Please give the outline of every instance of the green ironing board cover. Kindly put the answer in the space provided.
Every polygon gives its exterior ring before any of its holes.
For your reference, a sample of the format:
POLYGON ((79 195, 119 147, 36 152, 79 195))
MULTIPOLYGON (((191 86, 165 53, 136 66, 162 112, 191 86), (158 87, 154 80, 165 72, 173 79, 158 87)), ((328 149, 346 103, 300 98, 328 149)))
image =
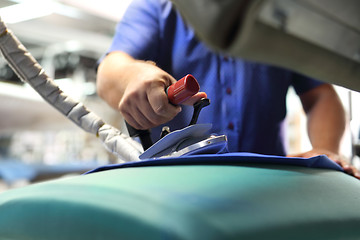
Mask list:
POLYGON ((4 192, 0 196, 0 239, 10 240, 21 239, 47 240, 52 239, 193 239, 351 239, 360 239, 360 182, 354 178, 336 170, 274 164, 258 164, 245 163, 225 165, 164 165, 120 168, 69 178, 54 180, 4 192))

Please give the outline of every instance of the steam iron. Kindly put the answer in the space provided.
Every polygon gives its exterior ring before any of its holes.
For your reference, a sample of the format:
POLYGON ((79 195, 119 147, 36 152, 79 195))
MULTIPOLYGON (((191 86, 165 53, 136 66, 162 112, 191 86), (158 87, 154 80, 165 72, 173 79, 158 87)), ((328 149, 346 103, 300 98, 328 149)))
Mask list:
POLYGON ((194 124, 196 125, 191 125, 183 129, 174 131, 169 133, 154 144, 138 157, 142 160, 149 159, 169 157, 175 157, 198 154, 208 154, 223 153, 227 152, 227 139, 225 135, 213 135, 208 133, 213 124, 194 124))
MULTIPOLYGON (((140 160, 149 159, 171 157, 175 157, 198 154, 212 154, 228 152, 227 145, 227 137, 224 135, 214 135, 209 133, 212 126, 212 124, 196 124, 199 115, 202 108, 210 105, 210 100, 207 98, 202 98, 192 106, 194 107, 193 115, 188 127, 171 132, 168 127, 164 127, 159 140, 154 144, 152 144, 149 130, 136 130, 127 124, 128 129, 131 137, 138 136, 145 151, 139 156, 140 160)), ((169 87, 166 91, 168 95, 169 102, 175 105, 179 104, 198 92, 200 88, 196 79, 190 74, 188 74, 174 84, 169 87)))

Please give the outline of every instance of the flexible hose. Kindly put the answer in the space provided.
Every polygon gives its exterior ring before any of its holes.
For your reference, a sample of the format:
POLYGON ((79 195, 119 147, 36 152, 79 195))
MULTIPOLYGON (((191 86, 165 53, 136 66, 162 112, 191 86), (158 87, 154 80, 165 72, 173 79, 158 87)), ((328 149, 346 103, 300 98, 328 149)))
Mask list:
POLYGON ((0 17, 0 49, 4 57, 9 65, 21 80, 27 83, 46 101, 68 118, 84 130, 97 136, 102 140, 107 150, 115 154, 124 161, 138 161, 141 150, 137 147, 138 143, 128 136, 122 133, 117 129, 105 123, 102 119, 92 112, 87 109, 83 104, 72 99, 65 94, 45 72, 40 65, 15 36, 6 26, 0 17))

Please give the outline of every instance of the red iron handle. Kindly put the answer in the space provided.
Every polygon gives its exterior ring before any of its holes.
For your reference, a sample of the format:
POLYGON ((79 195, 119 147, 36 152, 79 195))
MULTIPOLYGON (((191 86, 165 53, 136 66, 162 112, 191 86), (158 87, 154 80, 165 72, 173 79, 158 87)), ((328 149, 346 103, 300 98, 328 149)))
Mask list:
POLYGON ((195 94, 199 92, 200 87, 195 77, 190 74, 188 74, 175 83, 168 87, 166 91, 170 102, 175 105, 178 105, 185 101, 189 98, 195 94))

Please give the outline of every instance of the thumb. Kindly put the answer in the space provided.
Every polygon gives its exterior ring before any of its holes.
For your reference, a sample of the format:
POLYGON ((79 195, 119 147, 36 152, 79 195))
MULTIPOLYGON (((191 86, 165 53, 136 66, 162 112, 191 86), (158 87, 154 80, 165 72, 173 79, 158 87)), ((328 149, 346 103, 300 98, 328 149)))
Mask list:
POLYGON ((197 93, 185 101, 180 104, 187 105, 193 105, 201 99, 203 98, 207 98, 207 94, 204 92, 199 92, 197 93))

